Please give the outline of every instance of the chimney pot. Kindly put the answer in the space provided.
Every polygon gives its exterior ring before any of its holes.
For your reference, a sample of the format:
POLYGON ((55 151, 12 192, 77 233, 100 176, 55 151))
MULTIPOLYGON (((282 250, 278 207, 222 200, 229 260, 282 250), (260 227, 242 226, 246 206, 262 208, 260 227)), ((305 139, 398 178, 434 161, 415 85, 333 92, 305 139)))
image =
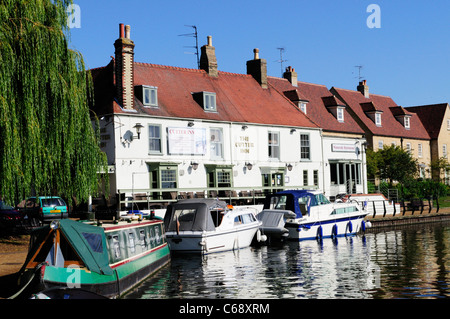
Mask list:
POLYGON ((130 25, 126 25, 125 28, 125 38, 129 39, 131 38, 130 35, 130 25))
POLYGON ((260 59, 259 58, 259 50, 260 49, 256 48, 253 50, 254 54, 254 60, 260 59))
POLYGON ((207 44, 208 46, 212 46, 212 36, 207 36, 207 44))
POLYGON ((124 25, 125 24, 121 23, 119 25, 119 38, 123 38, 124 36, 124 25))

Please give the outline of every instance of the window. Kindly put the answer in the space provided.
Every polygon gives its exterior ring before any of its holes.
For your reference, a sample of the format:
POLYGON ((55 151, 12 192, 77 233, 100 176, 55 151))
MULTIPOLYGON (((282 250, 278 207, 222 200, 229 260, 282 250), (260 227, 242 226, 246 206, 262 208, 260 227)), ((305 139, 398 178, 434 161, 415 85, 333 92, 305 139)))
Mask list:
POLYGON ((443 151, 443 157, 446 158, 447 158, 447 145, 445 144, 444 143, 442 147, 443 151))
POLYGON ((211 128, 210 131, 210 144, 211 158, 214 159, 223 159, 223 136, 222 129, 218 128, 211 128))
POLYGON ((268 135, 268 148, 269 158, 272 159, 280 159, 280 152, 279 133, 277 132, 269 132, 268 135))
POLYGON ((418 157, 422 157, 423 155, 422 145, 420 142, 418 145, 418 157))
POLYGON ((158 107, 157 87, 144 85, 141 85, 136 87, 135 92, 137 97, 141 100, 144 107, 158 107))
POLYGON ((383 140, 379 140, 378 143, 378 147, 381 151, 383 148, 384 144, 383 140))
POLYGON ((307 106, 306 102, 299 102, 299 106, 300 110, 306 114, 307 114, 307 106))
POLYGON ((450 119, 447 119, 447 130, 450 130, 450 119))
POLYGON ((308 184, 308 170, 303 170, 303 186, 307 186, 308 184))
POLYGON ((149 153, 152 154, 158 154, 162 153, 161 144, 162 146, 161 139, 161 127, 158 125, 149 125, 149 153))
POLYGON ((375 113, 375 123, 377 126, 381 126, 381 113, 375 113))
POLYGON ((301 156, 301 160, 310 160, 310 138, 309 134, 300 134, 300 138, 301 156))
POLYGON ((410 127, 410 118, 409 116, 405 116, 404 119, 404 127, 407 129, 411 128, 410 127))
POLYGON ((319 172, 318 170, 314 170, 313 173, 313 180, 314 186, 318 186, 319 184, 319 172))
POLYGON ((406 151, 411 154, 412 150, 411 145, 411 143, 406 143, 406 151))
POLYGON ((205 92, 203 93, 204 101, 204 109, 208 111, 216 111, 216 94, 214 93, 205 92))
POLYGON ((177 187, 176 176, 176 170, 174 169, 168 169, 164 170, 161 170, 161 188, 175 188, 177 187))
POLYGON ((344 122, 344 109, 342 108, 337 108, 337 120, 340 122, 344 122))

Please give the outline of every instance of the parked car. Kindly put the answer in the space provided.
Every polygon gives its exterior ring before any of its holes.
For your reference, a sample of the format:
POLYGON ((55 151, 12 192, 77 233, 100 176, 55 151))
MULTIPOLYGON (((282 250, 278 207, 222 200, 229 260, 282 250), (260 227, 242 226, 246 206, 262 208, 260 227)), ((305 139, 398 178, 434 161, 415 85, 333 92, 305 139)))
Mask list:
POLYGON ((23 215, 17 210, 13 207, 9 205, 2 201, 0 201, 0 228, 11 228, 16 226, 21 223, 23 219, 23 215))
POLYGON ((21 212, 29 218, 38 218, 42 222, 48 222, 54 219, 68 218, 68 209, 67 205, 64 200, 60 197, 54 196, 40 196, 38 197, 31 197, 20 203, 18 206, 21 212))

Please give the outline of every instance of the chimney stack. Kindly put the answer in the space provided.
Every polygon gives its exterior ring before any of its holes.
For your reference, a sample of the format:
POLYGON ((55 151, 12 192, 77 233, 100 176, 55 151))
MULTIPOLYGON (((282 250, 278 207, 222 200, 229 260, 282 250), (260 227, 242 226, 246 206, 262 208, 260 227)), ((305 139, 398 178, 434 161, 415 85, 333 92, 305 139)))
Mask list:
POLYGON ((207 45, 205 45, 201 47, 200 68, 201 69, 205 70, 210 76, 214 77, 218 77, 218 66, 216 57, 215 53, 215 49, 212 45, 212 37, 208 35, 207 40, 207 45))
POLYGON ((287 79, 292 85, 293 86, 297 87, 298 86, 297 81, 298 81, 297 76, 297 72, 295 72, 295 69, 290 66, 286 68, 286 70, 283 75, 283 78, 287 79))
POLYGON ((265 59, 260 59, 259 56, 259 49, 256 48, 253 50, 254 54, 254 59, 252 60, 247 61, 247 74, 252 75, 255 80, 261 85, 261 87, 265 89, 268 88, 267 81, 267 63, 265 59))
POLYGON ((367 98, 369 98, 369 88, 367 84, 366 85, 366 80, 364 80, 358 83, 360 84, 357 86, 357 90, 361 93, 367 98))
POLYGON ((125 109, 133 109, 134 103, 134 43, 130 38, 130 26, 128 25, 124 27, 124 24, 119 24, 119 39, 116 40, 114 44, 115 48, 115 75, 116 95, 121 106, 125 109))

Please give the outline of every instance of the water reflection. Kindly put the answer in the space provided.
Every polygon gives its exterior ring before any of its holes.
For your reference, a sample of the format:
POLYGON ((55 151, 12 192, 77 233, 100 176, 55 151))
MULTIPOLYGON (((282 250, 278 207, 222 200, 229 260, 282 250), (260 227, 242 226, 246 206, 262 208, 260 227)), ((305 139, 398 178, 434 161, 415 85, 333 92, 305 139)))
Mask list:
POLYGON ((375 298, 433 298, 450 297, 450 227, 443 225, 433 225, 373 233, 349 238, 339 238, 337 242, 327 239, 322 242, 313 241, 291 242, 276 246, 251 247, 237 251, 232 251, 204 256, 192 255, 183 255, 173 256, 171 264, 163 269, 124 298, 229 298, 259 299, 280 298, 316 298, 325 299, 348 298, 370 299, 375 298))

